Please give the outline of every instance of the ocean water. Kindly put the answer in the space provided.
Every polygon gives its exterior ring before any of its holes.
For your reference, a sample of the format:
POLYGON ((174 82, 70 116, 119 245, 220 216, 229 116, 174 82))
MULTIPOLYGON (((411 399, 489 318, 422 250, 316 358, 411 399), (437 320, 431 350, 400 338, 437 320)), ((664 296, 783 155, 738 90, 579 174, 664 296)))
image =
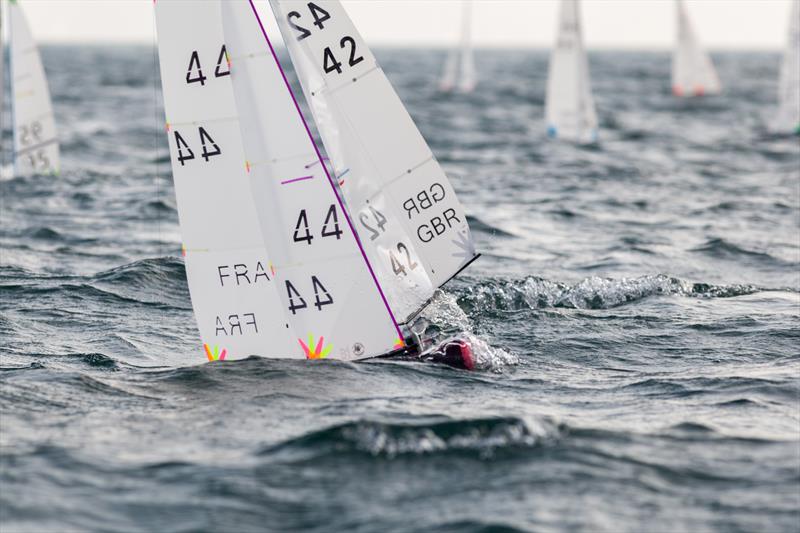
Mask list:
POLYGON ((590 61, 601 131, 598 146, 581 147, 546 139, 543 118, 547 55, 544 51, 477 51, 479 89, 471 95, 440 95, 435 91, 443 50, 376 50, 379 59, 466 205, 482 258, 441 293, 426 315, 438 329, 470 336, 478 348, 481 370, 470 373, 430 364, 384 361, 353 364, 259 359, 204 365, 184 274, 154 51, 151 47, 45 47, 43 51, 62 140, 63 175, 0 181, 0 530, 19 531, 510 531, 797 531, 800 527, 800 140, 767 132, 774 111, 779 56, 767 53, 732 53, 714 56, 726 91, 721 97, 682 101, 670 97, 668 53, 592 53, 590 61))

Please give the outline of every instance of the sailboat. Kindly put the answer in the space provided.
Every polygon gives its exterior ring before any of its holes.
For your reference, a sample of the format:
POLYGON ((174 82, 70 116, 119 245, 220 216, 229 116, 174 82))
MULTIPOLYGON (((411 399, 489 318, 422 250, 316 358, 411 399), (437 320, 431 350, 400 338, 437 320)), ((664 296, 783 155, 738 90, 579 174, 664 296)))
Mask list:
POLYGON ((718 76, 708 53, 700 44, 690 20, 684 0, 675 0, 677 17, 677 40, 672 62, 672 90, 674 95, 684 97, 714 95, 721 93, 721 86, 718 76))
POLYGON ((592 96, 587 56, 583 40, 579 0, 561 0, 557 42, 551 55, 546 100, 547 135, 581 143, 595 142, 597 138, 598 121, 592 96))
POLYGON ((465 93, 471 92, 476 87, 476 72, 471 41, 472 23, 472 0, 462 0, 461 23, 461 29, 460 40, 447 56, 439 86, 441 92, 450 92, 454 90, 465 93))
POLYGON ((311 118, 305 116, 253 1, 232 2, 216 0, 157 0, 155 6, 163 95, 188 284, 206 358, 213 361, 245 358, 249 356, 356 360, 388 354, 412 353, 421 347, 408 326, 438 288, 478 258, 463 209, 445 175, 375 59, 338 1, 270 3, 326 150, 327 158, 311 133, 311 118))
MULTIPOLYGON (((10 85, 11 93, 11 111, 13 135, 13 164, 15 176, 25 176, 37 174, 57 174, 60 166, 59 147, 52 105, 45 74, 40 55, 22 9, 16 0, 9 0, 7 21, 1 28, 8 33, 10 85)), ((0 82, 6 71, 0 68, 0 82)), ((4 101, 0 98, 0 108, 4 101)), ((4 43, 1 35, 0 43, 4 43)))
POLYGON ((776 130, 786 132, 790 131, 800 135, 800 2, 796 0, 791 4, 790 21, 787 41, 782 63, 779 88, 779 111, 774 125, 776 130))

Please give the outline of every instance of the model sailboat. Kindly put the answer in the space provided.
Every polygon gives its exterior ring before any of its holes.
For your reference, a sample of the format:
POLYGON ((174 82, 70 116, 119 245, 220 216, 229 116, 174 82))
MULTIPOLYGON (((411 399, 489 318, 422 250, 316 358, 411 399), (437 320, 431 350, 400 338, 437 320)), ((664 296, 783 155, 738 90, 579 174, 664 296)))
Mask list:
POLYGON ((60 163, 58 141, 51 101, 44 70, 39 53, 22 9, 15 0, 8 0, 8 16, 2 29, 8 33, 10 83, 11 91, 11 111, 13 131, 13 155, 14 175, 21 176, 58 173, 60 163))
POLYGON ((672 90, 674 95, 684 97, 710 95, 715 95, 721 93, 721 85, 717 73, 707 52, 700 44, 690 20, 684 0, 676 0, 677 26, 677 41, 673 56, 672 67, 672 90))
POLYGON ((800 2, 794 1, 791 8, 787 44, 784 52, 780 78, 779 93, 779 110, 775 125, 775 130, 800 134, 800 2))
POLYGON ((432 296, 435 290, 477 257, 463 210, 453 189, 383 73, 338 1, 271 3, 331 161, 322 156, 252 1, 244 2, 157 0, 156 9, 164 101, 189 288, 207 359, 233 359, 247 356, 358 359, 409 349, 404 325, 432 296))
POLYGON ((579 0, 562 0, 561 4, 557 42, 551 56, 546 101, 546 118, 548 135, 578 142, 594 142, 597 138, 598 121, 592 96, 587 56, 583 40, 579 0))
POLYGON ((451 50, 445 63, 444 69, 439 85, 440 91, 447 92, 455 90, 466 93, 472 91, 476 84, 476 74, 471 41, 472 23, 472 0, 462 0, 461 31, 460 39, 457 45, 451 50))

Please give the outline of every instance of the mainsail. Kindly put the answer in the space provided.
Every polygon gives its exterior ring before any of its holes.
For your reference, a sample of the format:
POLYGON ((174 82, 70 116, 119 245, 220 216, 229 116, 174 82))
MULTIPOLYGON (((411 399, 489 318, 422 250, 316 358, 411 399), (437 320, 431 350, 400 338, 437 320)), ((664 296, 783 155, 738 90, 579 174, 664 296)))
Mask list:
POLYGON ((559 30, 556 44, 551 57, 547 89, 546 108, 547 131, 549 135, 577 142, 594 142, 597 137, 598 122, 591 90, 587 56, 583 40, 579 0, 562 0, 560 8, 559 30))
POLYGON ((787 42, 783 57, 780 79, 779 92, 780 107, 776 121, 775 128, 781 131, 792 131, 800 135, 800 1, 794 0, 792 4, 787 42))
POLYGON ((465 213, 449 181, 377 62, 340 3, 334 0, 304 1, 270 0, 305 95, 309 103, 341 191, 355 220, 358 235, 396 316, 403 323, 433 295, 433 291, 451 278, 477 257, 465 213))
POLYGON ((403 346, 399 330, 362 253, 343 207, 338 199, 274 55, 263 34, 251 4, 244 2, 157 0, 156 8, 163 89, 175 187, 185 248, 187 276, 197 321, 209 360, 250 356, 358 359, 383 354, 403 346))
POLYGON ((684 0, 676 0, 677 26, 677 41, 673 56, 672 67, 672 92, 677 96, 692 96, 713 95, 721 93, 721 85, 717 74, 708 54, 701 46, 689 18, 684 0))
POLYGON ((162 86, 175 189, 184 249, 186 273, 196 320, 208 359, 235 359, 255 355, 301 356, 295 333, 286 323, 269 257, 265 247, 248 176, 222 29, 220 1, 189 1, 157 0, 155 7, 162 86))
POLYGON ((36 174, 58 173, 60 162, 58 141, 51 101, 44 71, 39 53, 23 12, 15 0, 10 0, 8 11, 8 22, 10 57, 11 100, 13 123, 14 151, 14 163, 15 175, 22 176, 36 174))
POLYGON ((456 89, 462 92, 471 92, 476 84, 476 75, 471 41, 472 23, 472 0, 462 0, 462 11, 460 40, 448 55, 439 86, 441 91, 448 92, 456 89))

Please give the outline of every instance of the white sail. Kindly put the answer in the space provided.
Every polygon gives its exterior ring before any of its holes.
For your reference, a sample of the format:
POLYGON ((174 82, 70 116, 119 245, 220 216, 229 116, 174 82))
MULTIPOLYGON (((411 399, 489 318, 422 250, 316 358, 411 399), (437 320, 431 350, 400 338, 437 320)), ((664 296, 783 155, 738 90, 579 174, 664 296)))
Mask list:
POLYGON ((235 94, 254 196, 266 245, 273 259, 288 321, 299 335, 297 342, 313 358, 314 351, 333 350, 330 356, 342 359, 356 359, 384 354, 403 346, 402 335, 356 236, 352 224, 314 141, 252 2, 223 2, 223 20, 235 94))
POLYGON ((443 284, 477 256, 464 211, 444 173, 391 85, 340 3, 333 0, 306 1, 270 0, 301 84, 314 116, 337 179, 356 223, 357 231, 397 317, 404 321, 430 298, 435 288, 443 284))
POLYGON ((440 82, 439 87, 441 91, 448 92, 456 89, 463 93, 471 92, 476 84, 476 74, 471 41, 472 23, 472 0, 462 0, 461 30, 459 42, 448 55, 440 82))
POLYGON ((8 21, 10 60, 11 97, 14 145, 14 163, 15 175, 22 176, 36 174, 58 174, 60 163, 59 148, 53 111, 45 74, 39 53, 23 12, 16 0, 10 0, 8 10, 8 21))
POLYGON ((775 127, 779 131, 790 131, 800 134, 800 0, 793 0, 790 14, 790 20, 787 43, 783 56, 779 88, 779 99, 780 105, 775 127))
POLYGON ((676 0, 677 26, 677 43, 673 54, 672 69, 672 90, 674 95, 687 97, 719 94, 721 90, 721 85, 717 74, 709 55, 700 44, 690 20, 684 0, 676 0))
POLYGON ((2 4, 0 4, 0 169, 6 163, 6 153, 4 143, 3 131, 5 123, 3 121, 3 112, 5 105, 5 96, 4 92, 5 84, 5 30, 3 20, 3 13, 2 4))
POLYGON ((557 41, 551 56, 546 99, 546 118, 548 135, 577 142, 594 142, 597 137, 598 122, 591 90, 588 62, 583 40, 579 0, 561 0, 559 24, 557 41))
POLYGON ((22 9, 15 0, 11 0, 8 5, 8 21, 11 81, 11 105, 14 132, 14 175, 25 176, 33 174, 57 174, 60 163, 56 126, 51 102, 41 58, 22 9))
POLYGON ((161 75, 174 182, 184 248, 186 273, 196 320, 208 359, 238 359, 254 355, 266 356, 303 357, 294 332, 287 324, 269 256, 265 248, 247 171, 234 95, 225 52, 219 0, 158 0, 155 5, 161 75))

